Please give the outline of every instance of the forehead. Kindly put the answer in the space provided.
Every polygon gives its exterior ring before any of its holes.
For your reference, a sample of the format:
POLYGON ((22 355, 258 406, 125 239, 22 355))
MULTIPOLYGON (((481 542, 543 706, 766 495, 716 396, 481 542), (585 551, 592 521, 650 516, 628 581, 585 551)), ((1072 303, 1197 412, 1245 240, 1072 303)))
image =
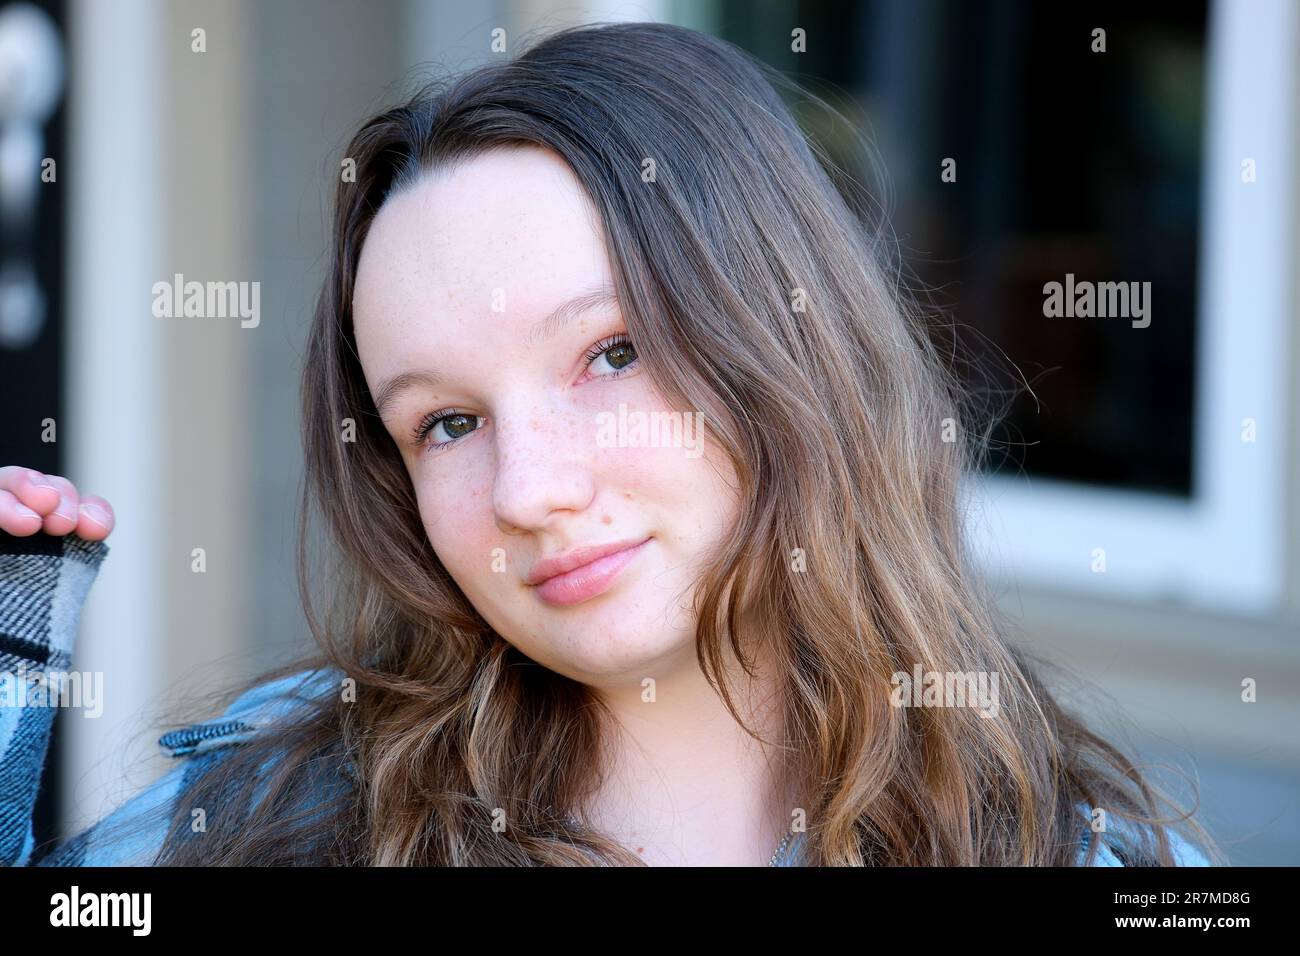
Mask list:
POLYGON ((423 327, 441 315, 491 314, 494 302, 504 299, 505 314, 534 319, 564 299, 611 275, 597 212, 576 177, 557 153, 535 148, 511 148, 482 153, 453 168, 422 177, 414 186, 390 196, 377 214, 363 246, 355 284, 353 312, 359 346, 423 327))

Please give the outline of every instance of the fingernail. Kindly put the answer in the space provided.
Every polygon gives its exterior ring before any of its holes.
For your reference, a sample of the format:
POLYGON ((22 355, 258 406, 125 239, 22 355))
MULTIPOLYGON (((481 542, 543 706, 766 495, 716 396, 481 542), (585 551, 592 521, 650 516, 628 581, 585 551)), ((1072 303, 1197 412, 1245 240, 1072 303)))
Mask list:
POLYGON ((43 487, 55 487, 54 483, 47 477, 43 474, 35 471, 30 479, 32 484, 43 487))
POLYGON ((59 516, 74 522, 77 520, 77 516, 71 508, 67 507, 71 502, 65 498, 61 498, 59 504, 54 513, 59 516))
POLYGON ((110 525, 111 519, 107 512, 100 506, 92 502, 88 502, 80 504, 80 512, 94 522, 107 529, 110 525))
POLYGON ((15 504, 15 508, 19 516, 26 517, 34 517, 39 519, 40 515, 19 502, 15 504))

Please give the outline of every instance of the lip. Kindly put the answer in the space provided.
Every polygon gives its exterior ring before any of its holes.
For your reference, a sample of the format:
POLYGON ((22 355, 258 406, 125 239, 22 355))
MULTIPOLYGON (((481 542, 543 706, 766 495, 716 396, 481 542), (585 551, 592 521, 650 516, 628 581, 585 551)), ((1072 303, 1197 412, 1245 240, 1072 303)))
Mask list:
POLYGON ((539 598, 548 603, 558 605, 572 605, 588 599, 609 589, 623 569, 629 564, 651 539, 647 538, 581 548, 539 562, 528 575, 527 582, 537 590, 539 598))

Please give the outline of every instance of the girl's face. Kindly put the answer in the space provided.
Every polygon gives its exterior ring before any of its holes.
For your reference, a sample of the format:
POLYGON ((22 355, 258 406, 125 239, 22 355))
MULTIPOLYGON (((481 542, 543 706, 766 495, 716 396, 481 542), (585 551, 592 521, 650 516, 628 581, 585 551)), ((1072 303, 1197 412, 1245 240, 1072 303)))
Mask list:
POLYGON ((691 597, 703 559, 737 517, 736 476, 722 453, 705 441, 699 416, 670 410, 641 366, 612 292, 612 273, 595 208, 563 159, 547 149, 519 148, 488 152, 387 199, 371 226, 359 263, 353 307, 356 340, 365 378, 385 426, 406 464, 429 541, 460 588, 493 628, 528 657, 577 681, 608 687, 629 685, 685 667, 696 668, 691 597), (543 561, 607 544, 639 546, 536 586, 530 581, 543 561), (632 428, 639 416, 658 425, 638 432, 632 428))

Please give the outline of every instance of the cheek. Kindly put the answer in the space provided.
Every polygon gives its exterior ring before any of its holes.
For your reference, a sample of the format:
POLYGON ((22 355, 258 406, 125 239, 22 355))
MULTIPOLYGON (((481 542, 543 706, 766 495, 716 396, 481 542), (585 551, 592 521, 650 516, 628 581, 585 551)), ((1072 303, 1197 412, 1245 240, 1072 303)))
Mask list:
POLYGON ((704 490, 698 483, 705 477, 699 467, 699 462, 688 459, 681 448, 643 447, 609 450, 607 459, 608 475, 624 491, 644 496, 649 502, 680 507, 691 501, 704 490))
POLYGON ((642 492, 653 502, 670 503, 695 501, 700 495, 710 493, 717 482, 716 471, 706 460, 717 451, 707 444, 707 431, 701 414, 674 410, 643 374, 636 378, 627 395, 618 395, 619 413, 609 408, 600 409, 604 415, 593 450, 593 468, 604 480, 626 491, 642 492))
POLYGON ((451 574, 458 579, 478 568, 488 567, 492 557, 491 551, 499 535, 494 522, 491 505, 490 485, 480 477, 450 485, 416 476, 416 495, 422 524, 431 545, 451 574))

